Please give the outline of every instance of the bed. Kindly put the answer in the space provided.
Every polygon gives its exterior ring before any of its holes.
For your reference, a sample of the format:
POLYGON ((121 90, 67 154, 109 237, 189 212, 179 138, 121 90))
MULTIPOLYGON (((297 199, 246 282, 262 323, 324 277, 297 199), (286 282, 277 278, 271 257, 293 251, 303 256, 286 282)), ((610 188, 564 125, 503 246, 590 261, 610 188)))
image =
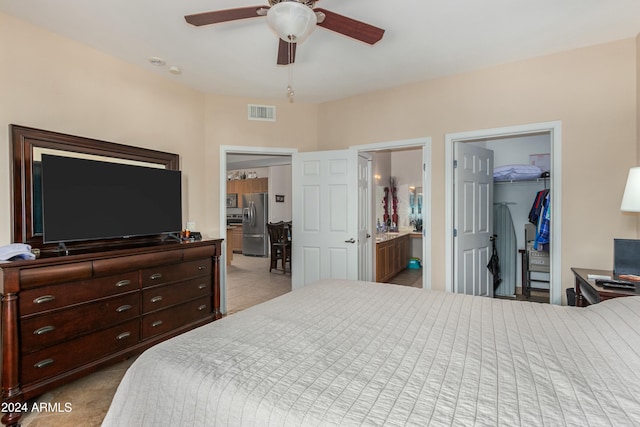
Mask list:
POLYGON ((587 308, 564 307, 470 296, 377 283, 332 280, 319 282, 173 338, 146 351, 130 367, 119 387, 102 426, 308 426, 361 425, 374 426, 525 425, 640 425, 640 296, 613 299, 587 308))

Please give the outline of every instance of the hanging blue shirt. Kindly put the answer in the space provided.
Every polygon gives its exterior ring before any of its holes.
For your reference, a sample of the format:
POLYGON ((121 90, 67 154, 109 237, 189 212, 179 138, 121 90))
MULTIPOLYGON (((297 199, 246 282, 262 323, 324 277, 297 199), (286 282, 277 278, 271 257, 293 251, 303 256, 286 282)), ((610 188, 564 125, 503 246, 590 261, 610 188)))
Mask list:
POLYGON ((538 245, 543 244, 548 244, 550 241, 550 193, 547 193, 544 202, 537 229, 536 238, 534 244, 534 249, 538 251, 538 245))

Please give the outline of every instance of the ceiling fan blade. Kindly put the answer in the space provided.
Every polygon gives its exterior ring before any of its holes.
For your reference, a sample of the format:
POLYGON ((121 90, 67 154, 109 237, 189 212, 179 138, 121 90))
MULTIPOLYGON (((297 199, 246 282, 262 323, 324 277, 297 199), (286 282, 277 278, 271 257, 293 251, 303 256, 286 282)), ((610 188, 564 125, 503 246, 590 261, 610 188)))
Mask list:
POLYGON ((290 43, 283 40, 279 37, 279 45, 277 61, 277 65, 288 65, 295 62, 295 56, 297 43, 290 43))
POLYGON ((265 14, 258 11, 263 10, 267 10, 268 6, 255 6, 249 7, 223 10, 217 11, 207 12, 190 15, 185 16, 186 22, 195 26, 200 26, 236 20, 261 16, 265 14))
POLYGON ((382 37, 385 31, 385 30, 360 21, 355 20, 321 8, 315 8, 314 11, 321 12, 326 15, 326 16, 323 22, 319 22, 317 25, 372 45, 379 41, 382 37))

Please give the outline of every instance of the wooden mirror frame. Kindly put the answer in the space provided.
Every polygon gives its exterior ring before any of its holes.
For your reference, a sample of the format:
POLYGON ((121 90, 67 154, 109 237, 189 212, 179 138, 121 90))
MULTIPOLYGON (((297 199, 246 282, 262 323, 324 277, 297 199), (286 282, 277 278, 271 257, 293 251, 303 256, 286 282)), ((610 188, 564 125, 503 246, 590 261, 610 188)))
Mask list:
MULTIPOLYGON (((34 148, 42 148, 128 160, 138 161, 163 165, 166 169, 179 170, 179 156, 175 154, 114 143, 93 139, 10 124, 12 168, 12 185, 13 193, 12 202, 13 242, 29 244, 33 248, 37 248, 44 252, 56 252, 58 244, 44 244, 42 235, 34 231, 33 195, 33 158, 34 148)), ((85 250, 103 250, 107 247, 115 247, 125 244, 130 245, 134 243, 143 244, 147 241, 154 240, 149 237, 143 237, 134 239, 109 239, 72 243, 67 247, 85 250)))

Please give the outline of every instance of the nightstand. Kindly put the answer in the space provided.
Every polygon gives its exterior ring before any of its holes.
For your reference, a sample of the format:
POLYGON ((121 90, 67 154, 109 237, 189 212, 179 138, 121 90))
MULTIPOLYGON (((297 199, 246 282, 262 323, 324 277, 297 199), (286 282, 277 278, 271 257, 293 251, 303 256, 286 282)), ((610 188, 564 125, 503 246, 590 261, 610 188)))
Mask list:
POLYGON ((605 288, 596 284, 594 279, 588 279, 588 275, 594 275, 614 277, 613 271, 607 270, 601 270, 578 268, 571 268, 575 278, 576 307, 584 307, 591 304, 595 304, 607 299, 620 297, 640 295, 640 281, 638 284, 636 292, 627 290, 605 288))

